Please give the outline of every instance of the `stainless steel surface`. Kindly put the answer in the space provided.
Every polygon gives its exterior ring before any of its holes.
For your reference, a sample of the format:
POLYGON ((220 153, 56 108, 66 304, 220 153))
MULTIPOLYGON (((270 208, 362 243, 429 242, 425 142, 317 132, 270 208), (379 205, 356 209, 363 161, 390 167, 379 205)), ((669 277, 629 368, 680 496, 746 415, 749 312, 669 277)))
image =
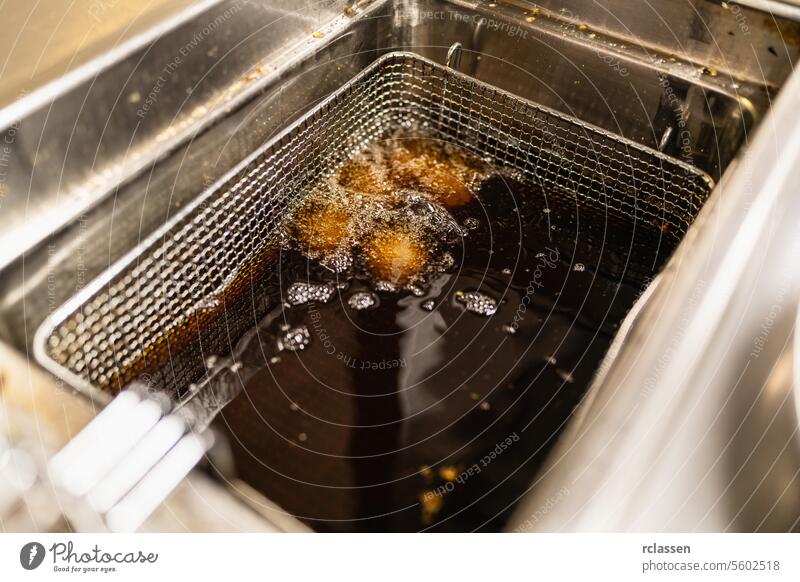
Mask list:
POLYGON ((178 401, 139 382, 134 382, 106 407, 49 462, 50 481, 76 502, 82 501, 98 514, 112 531, 136 531, 203 457, 214 442, 213 432, 207 429, 216 414, 240 392, 242 383, 237 374, 239 366, 229 361, 222 361, 201 382, 189 386, 186 395, 178 401))
MULTIPOLYGON (((544 3, 539 9, 525 3, 499 3, 493 8, 454 1, 451 11, 443 11, 441 2, 401 2, 396 9, 398 18, 409 25, 402 28, 403 44, 439 61, 444 47, 456 41, 464 43, 464 70, 479 79, 522 96, 536 95, 536 101, 653 148, 657 147, 667 128, 676 128, 667 152, 719 177, 761 113, 768 108, 770 97, 791 70, 791 57, 798 49, 781 42, 787 54, 769 52, 782 37, 756 26, 756 15, 747 15, 754 28, 744 35, 730 12, 713 7, 713 2, 700 2, 697 13, 682 0, 648 4, 646 19, 635 4, 611 2, 607 7, 581 1, 544 3), (705 29, 725 35, 718 40, 709 34, 695 40, 692 29, 705 29), (680 35, 691 40, 669 43, 658 40, 662 37, 680 35)), ((782 33, 788 38, 799 29, 791 24, 782 33)))
MULTIPOLYGON (((750 252, 728 253, 727 247, 754 217, 782 165, 797 166, 793 153, 777 147, 795 125, 789 114, 774 119, 769 110, 779 91, 796 98, 796 80, 783 89, 800 49, 797 3, 756 0, 733 2, 666 0, 656 3, 559 1, 476 3, 460 1, 290 2, 263 1, 210 4, 163 22, 81 68, 81 74, 29 94, 0 112, 5 147, 0 154, 0 337, 24 354, 30 350, 34 331, 46 317, 179 212, 202 191, 380 55, 405 47, 441 63, 453 42, 463 43, 461 69, 472 77, 654 149, 658 148, 722 180, 651 296, 640 308, 625 341, 621 335, 581 419, 603 412, 605 430, 627 421, 633 405, 637 421, 623 430, 629 447, 605 464, 622 463, 626 468, 604 492, 624 499, 609 521, 600 520, 601 502, 588 481, 564 494, 561 476, 585 464, 589 475, 597 468, 590 453, 612 455, 583 440, 569 441, 580 454, 554 463, 523 510, 548 516, 532 525, 539 529, 682 527, 715 528, 738 513, 734 528, 750 527, 754 508, 777 497, 746 485, 745 477, 769 469, 767 484, 793 494, 794 444, 781 448, 794 423, 785 401, 761 398, 766 391, 733 390, 718 371, 722 360, 711 357, 716 333, 725 345, 747 344, 763 323, 719 317, 722 304, 732 313, 749 308, 763 318, 763 305, 734 302, 732 288, 755 286, 763 258, 750 252), (734 443, 700 439, 705 456, 691 454, 675 463, 670 427, 677 425, 688 442, 706 435, 715 410, 731 402, 752 418, 778 418, 780 423, 743 422, 734 443), (688 399, 693 390, 685 377, 673 388, 661 376, 668 360, 670 370, 707 374, 709 406, 689 424, 658 422, 656 401, 672 412, 672 400, 688 399), (651 509, 666 504, 663 488, 645 486, 674 466, 684 467, 675 478, 677 495, 691 493, 677 518, 669 522, 651 509), (682 324, 712 306, 718 320, 700 317, 690 344, 682 324), (633 395, 647 371, 658 370, 642 406, 633 395), (691 511, 715 495, 723 499, 709 518, 691 511), (753 128, 761 127, 756 162, 736 154, 750 149, 753 128), (625 451, 646 452, 657 460, 626 463, 625 451), (776 461, 771 469, 748 464, 758 456, 776 461), (710 283, 733 264, 724 286, 710 283), (742 459, 732 455, 733 446, 754 454, 742 459), (780 427, 759 441, 758 429, 780 427), (707 459, 721 459, 705 477, 707 459), (647 341, 634 356, 632 342, 647 341)), ((788 361, 772 343, 745 372, 755 386, 764 381, 764 362, 788 361)), ((775 203, 775 217, 784 212, 789 225, 797 210, 775 203)), ((790 394, 785 382, 770 381, 771 393, 790 394)), ((772 510, 763 529, 785 527, 772 510)), ((757 293, 774 292, 765 279, 757 293)), ((791 311, 787 290, 781 316, 791 311)), ((770 338, 789 337, 778 330, 770 338)))
MULTIPOLYGON (((127 55, 115 54, 96 64, 94 81, 51 94, 48 106, 23 98, 13 112, 0 112, 5 123, 23 117, 12 141, 0 229, 14 244, 0 246, 0 336, 20 349, 29 349, 34 329, 57 307, 196 196, 199 187, 218 178, 276 132, 384 52, 406 46, 441 63, 452 42, 464 43, 463 70, 473 77, 656 149, 669 127, 675 137, 664 151, 716 176, 725 168, 789 70, 794 45, 761 63, 771 28, 751 15, 752 34, 725 48, 730 67, 719 66, 716 77, 702 73, 705 65, 680 53, 649 46, 646 35, 664 35, 663 27, 690 19, 691 11, 675 2, 660 3, 663 18, 644 19, 652 30, 630 29, 641 35, 631 40, 603 20, 606 11, 587 5, 581 15, 591 28, 584 30, 566 13, 533 10, 500 3, 495 9, 432 0, 423 2, 362 2, 347 11, 345 2, 293 5, 292 11, 275 2, 222 3, 178 26, 139 38, 140 48, 127 55), (764 69, 763 82, 740 77, 737 70, 764 69), (32 163, 34 155, 57 163, 32 163), (194 46, 184 58, 180 50, 194 46)), ((721 29, 731 14, 708 8, 708 27, 721 29)), ((798 29, 796 22, 778 21, 780 30, 789 40, 798 29)), ((626 2, 606 8, 622 15, 629 13, 626 2)), ((695 50, 718 50, 699 41, 695 50)))
POLYGON ((58 453, 49 462, 49 475, 51 482, 75 500, 84 499, 92 509, 102 515, 112 531, 132 531, 141 526, 202 457, 210 445, 210 434, 188 433, 189 426, 179 415, 166 414, 165 399, 148 398, 146 393, 133 387, 111 403, 58 453))
POLYGON ((369 4, 345 15, 345 2, 326 3, 321 9, 316 3, 233 2, 219 5, 164 32, 163 27, 139 39, 141 47, 130 54, 110 55, 95 64, 94 78, 73 88, 58 87, 46 105, 22 99, 14 111, 0 110, 0 118, 9 122, 12 114, 25 116, 0 138, 11 142, 0 173, 4 195, 0 199, 0 302, 0 337, 25 351, 40 321, 194 198, 199 191, 218 178, 274 134, 373 60, 372 50, 388 20, 373 15, 383 9, 369 4))
MULTIPOLYGON (((107 531, 107 526, 94 509, 83 499, 76 499, 54 486, 49 476, 48 465, 57 451, 72 440, 95 415, 89 400, 76 397, 6 346, 0 345, 0 441, 16 453, 9 457, 0 451, 0 472, 21 486, 2 490, 6 504, 0 515, 0 532, 22 532, 107 531), (36 473, 34 482, 29 488, 30 471, 25 479, 20 479, 31 465, 23 460, 18 466, 13 460, 27 457, 34 461, 36 473)), ((264 503, 257 507, 237 499, 216 480, 200 471, 193 471, 143 524, 140 530, 158 532, 203 531, 301 531, 305 528, 273 504, 264 503)), ((75 445, 87 446, 85 439, 77 439, 75 445)))
POLYGON ((792 356, 798 342, 796 323, 800 285, 797 260, 800 255, 800 201, 795 193, 800 173, 800 123, 796 114, 800 77, 792 77, 749 148, 719 187, 658 280, 657 287, 638 309, 626 339, 592 389, 587 401, 536 481, 533 494, 518 509, 513 527, 526 531, 578 530, 701 531, 796 531, 800 526, 800 446, 797 365, 792 356))
POLYGON ((25 96, 37 91, 45 100, 51 83, 64 84, 71 78, 76 81, 83 74, 92 73, 83 66, 95 59, 117 51, 132 39, 156 26, 163 25, 195 4, 195 11, 207 8, 212 2, 197 3, 190 0, 75 0, 71 2, 41 2, 7 1, 0 6, 0 21, 4 24, 0 39, 0 107, 6 107, 25 96))

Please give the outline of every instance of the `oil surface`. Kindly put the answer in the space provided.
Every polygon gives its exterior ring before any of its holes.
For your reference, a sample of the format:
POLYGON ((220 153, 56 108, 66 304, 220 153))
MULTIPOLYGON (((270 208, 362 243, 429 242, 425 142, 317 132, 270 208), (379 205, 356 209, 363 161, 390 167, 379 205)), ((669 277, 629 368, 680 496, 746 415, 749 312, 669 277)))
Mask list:
POLYGON ((254 334, 241 342, 234 354, 249 372, 246 390, 224 409, 216 423, 229 433, 238 476, 314 529, 326 531, 500 530, 518 498, 528 490, 544 458, 586 390, 622 318, 671 249, 664 247, 661 231, 646 223, 628 223, 513 179, 466 154, 417 138, 386 142, 357 157, 306 199, 288 225, 285 243, 268 284, 271 310, 254 334))

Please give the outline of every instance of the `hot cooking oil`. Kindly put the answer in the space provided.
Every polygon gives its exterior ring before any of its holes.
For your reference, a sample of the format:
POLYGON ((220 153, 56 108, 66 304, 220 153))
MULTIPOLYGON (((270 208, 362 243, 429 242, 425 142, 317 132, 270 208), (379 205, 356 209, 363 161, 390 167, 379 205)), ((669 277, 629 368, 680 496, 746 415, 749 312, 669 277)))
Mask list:
POLYGON ((542 461, 581 400, 622 318, 671 250, 657 226, 582 207, 575 199, 531 181, 524 183, 470 154, 422 135, 398 134, 367 149, 319 184, 294 211, 286 226, 282 249, 266 282, 271 309, 261 325, 235 348, 234 356, 248 371, 246 388, 221 414, 216 423, 229 433, 237 475, 283 508, 321 531, 446 531, 499 530, 517 500, 528 490, 542 461))

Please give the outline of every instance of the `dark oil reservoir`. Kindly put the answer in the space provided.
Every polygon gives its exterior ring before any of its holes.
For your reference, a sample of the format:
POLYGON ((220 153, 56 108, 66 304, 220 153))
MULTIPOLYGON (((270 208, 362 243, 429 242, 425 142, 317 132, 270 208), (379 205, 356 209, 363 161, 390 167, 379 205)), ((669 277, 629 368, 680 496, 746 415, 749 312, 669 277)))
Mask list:
POLYGON ((319 531, 492 531, 501 529, 516 501, 529 489, 543 460, 583 396, 622 319, 671 250, 660 225, 589 208, 536 184, 524 184, 502 169, 423 136, 400 134, 359 154, 303 200, 286 226, 283 243, 268 278, 270 314, 237 346, 234 355, 247 372, 246 389, 223 410, 216 422, 229 436, 238 477, 319 531))

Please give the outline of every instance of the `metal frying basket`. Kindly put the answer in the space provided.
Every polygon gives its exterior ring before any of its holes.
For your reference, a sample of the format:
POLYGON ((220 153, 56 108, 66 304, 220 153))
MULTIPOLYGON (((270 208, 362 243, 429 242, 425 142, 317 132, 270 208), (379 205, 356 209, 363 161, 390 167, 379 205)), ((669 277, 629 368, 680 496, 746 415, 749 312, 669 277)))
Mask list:
POLYGON ((549 195, 570 197, 579 203, 620 217, 669 225, 665 235, 679 241, 711 191, 712 180, 696 168, 562 114, 524 100, 411 53, 393 52, 380 58, 276 138, 265 144, 46 320, 36 334, 34 349, 40 363, 75 387, 91 394, 116 393, 131 380, 145 378, 153 388, 178 391, 204 374, 204 355, 229 352, 236 339, 263 316, 265 291, 260 282, 270 266, 277 231, 294 204, 319 181, 368 144, 402 128, 419 128, 473 152, 545 189, 549 195))

